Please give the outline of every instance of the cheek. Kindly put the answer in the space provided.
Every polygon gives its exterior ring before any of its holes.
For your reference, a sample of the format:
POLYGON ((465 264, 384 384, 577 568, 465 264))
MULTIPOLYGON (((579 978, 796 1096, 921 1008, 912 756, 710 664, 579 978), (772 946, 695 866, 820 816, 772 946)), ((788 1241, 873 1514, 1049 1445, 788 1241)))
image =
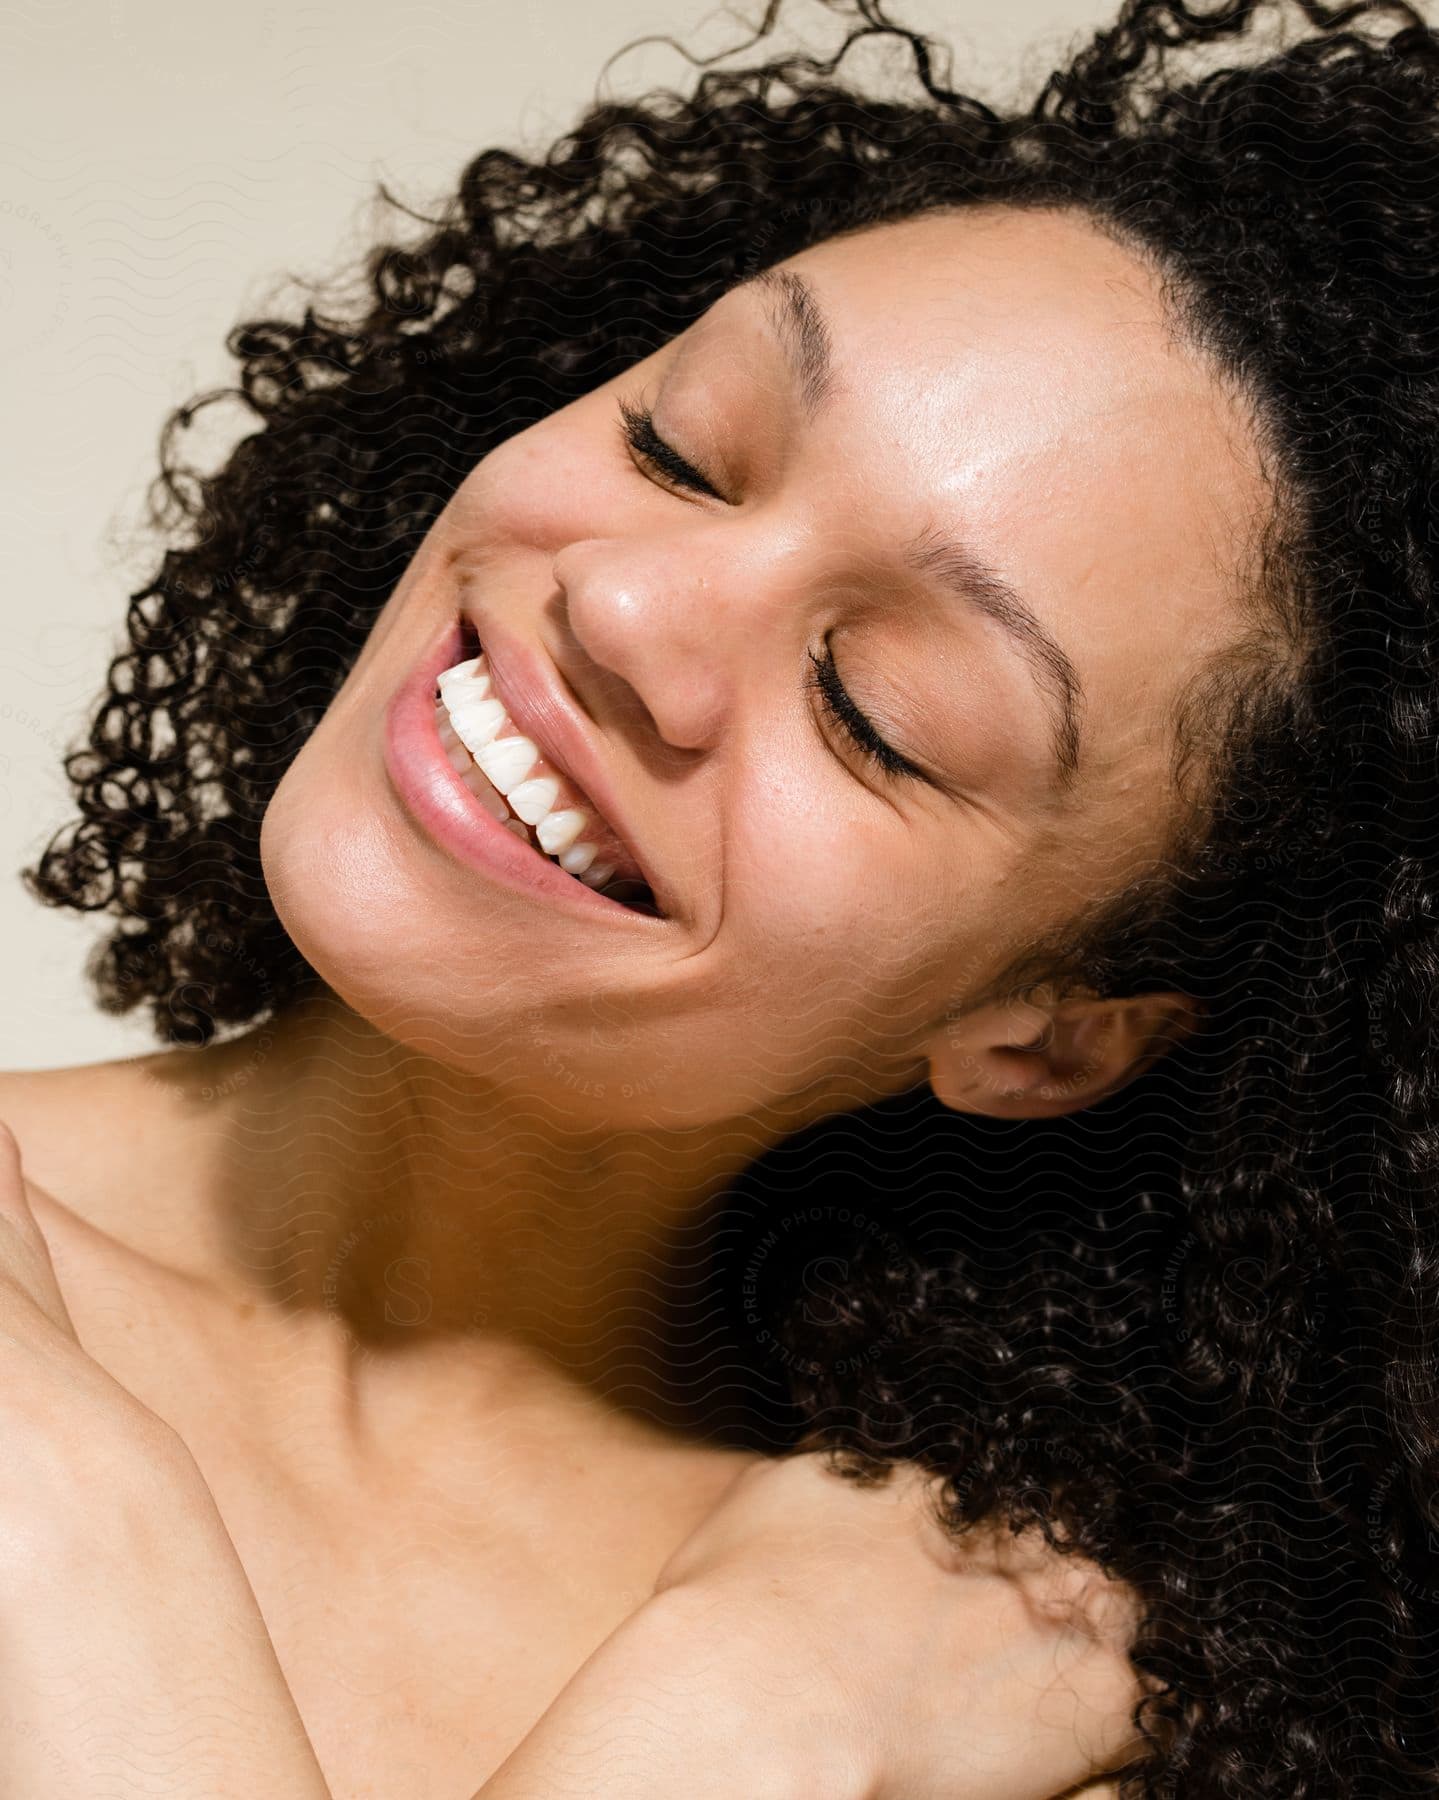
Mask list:
POLYGON ((735 954, 763 971, 771 994, 782 995, 796 1020, 824 1020, 832 1031, 846 1021, 856 1040, 905 1022, 919 1003, 923 977, 955 934, 956 886, 940 868, 923 822, 907 821, 881 801, 781 768, 745 795, 725 855, 726 925, 735 954))
POLYGON ((571 543, 599 534, 604 520, 614 518, 625 493, 621 485, 627 471, 615 436, 608 436, 594 397, 587 397, 499 444, 473 469, 451 499, 456 541, 493 549, 508 545, 555 553, 571 543))
MULTIPOLYGON (((732 966, 744 969, 763 1007, 767 1038, 821 1064, 846 1056, 863 1061, 908 1054, 922 1043, 947 1006, 979 991, 1009 959, 1031 946, 1046 887, 1032 866, 1038 850, 979 816, 929 815, 921 800, 900 810, 845 779, 827 781, 808 755, 770 756, 771 772, 747 790, 726 844, 726 934, 732 966)), ((1061 918, 1070 904, 1067 883, 1050 864, 1051 912, 1061 918)), ((1075 860, 1066 856, 1058 866, 1075 873, 1075 860)))

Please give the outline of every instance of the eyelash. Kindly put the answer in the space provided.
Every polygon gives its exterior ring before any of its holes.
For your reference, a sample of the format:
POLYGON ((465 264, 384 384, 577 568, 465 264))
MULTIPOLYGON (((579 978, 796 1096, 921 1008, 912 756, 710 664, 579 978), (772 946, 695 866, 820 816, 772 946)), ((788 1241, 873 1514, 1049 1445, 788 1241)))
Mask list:
POLYGON ((622 438, 630 450, 679 485, 717 499, 723 498, 704 476, 675 451, 655 430, 652 409, 635 405, 622 397, 619 402, 622 438))
MULTIPOLYGON (((890 777, 928 781, 928 777, 880 736, 867 716, 854 702, 841 680, 827 643, 823 657, 807 651, 812 666, 807 685, 816 692, 827 715, 846 735, 854 747, 890 777)), ((680 486, 716 498, 722 498, 703 475, 675 451, 655 430, 652 409, 619 399, 622 440, 630 452, 680 486)))
POLYGON ((887 776, 927 781, 925 774, 884 740, 844 687, 827 643, 822 657, 808 651, 812 667, 808 684, 819 696, 826 713, 845 733, 857 750, 878 765, 887 776))

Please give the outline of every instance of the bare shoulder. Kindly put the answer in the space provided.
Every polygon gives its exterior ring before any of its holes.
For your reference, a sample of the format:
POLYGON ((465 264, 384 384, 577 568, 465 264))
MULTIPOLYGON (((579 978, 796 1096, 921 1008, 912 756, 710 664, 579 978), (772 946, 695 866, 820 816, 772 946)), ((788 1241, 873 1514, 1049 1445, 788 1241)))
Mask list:
POLYGON ((80 1066, 33 1070, 0 1070, 0 1117, 18 1139, 27 1176, 39 1181, 38 1166, 51 1160, 51 1146, 61 1144, 68 1133, 72 1139, 85 1131, 84 1099, 90 1084, 83 1079, 91 1071, 80 1066))
POLYGON ((166 1178, 184 1164, 167 1129, 164 1091, 139 1058, 33 1071, 0 1070, 0 1117, 16 1136, 27 1199, 50 1248, 67 1302, 83 1312, 88 1292, 114 1296, 128 1284, 151 1279, 168 1264, 161 1253, 170 1217, 164 1206, 166 1178))
POLYGON ((136 1100, 139 1077, 139 1061, 117 1061, 35 1070, 0 1070, 0 1117, 18 1140, 24 1179, 79 1215, 88 1213, 87 1195, 99 1205, 112 1184, 108 1180, 121 1165, 139 1124, 136 1100))
POLYGON ((0 1069, 0 1118, 22 1113, 38 1117, 89 1088, 104 1082, 108 1072, 119 1065, 108 1062, 36 1069, 12 1068, 0 1069))

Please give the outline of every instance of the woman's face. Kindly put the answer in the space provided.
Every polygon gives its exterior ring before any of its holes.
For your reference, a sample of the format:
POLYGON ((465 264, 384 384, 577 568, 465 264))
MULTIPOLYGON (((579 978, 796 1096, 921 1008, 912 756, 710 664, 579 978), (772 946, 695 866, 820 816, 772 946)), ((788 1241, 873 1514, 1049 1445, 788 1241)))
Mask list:
POLYGON ((1171 711, 1191 677, 1247 630, 1235 568, 1266 499, 1247 413, 1207 367, 1168 339, 1151 273, 1078 215, 992 209, 927 216, 826 241, 728 293, 689 329, 616 379, 502 444, 473 469, 425 539, 334 702, 281 783, 263 823, 263 864, 282 919, 304 954, 342 998, 386 1032, 482 1080, 560 1103, 578 1123, 682 1125, 736 1116, 797 1096, 816 1113, 915 1086, 958 1041, 946 1018, 1039 935, 1159 855, 1174 815, 1171 711), (386 756, 386 711, 463 612, 494 649, 496 679, 527 690, 537 744, 577 745, 654 879, 664 918, 533 887, 457 855, 406 804, 386 756), (884 767, 825 710, 813 659, 831 656, 838 683, 904 765, 884 767), (620 402, 653 409, 653 430, 705 485, 664 473, 622 440, 620 402))

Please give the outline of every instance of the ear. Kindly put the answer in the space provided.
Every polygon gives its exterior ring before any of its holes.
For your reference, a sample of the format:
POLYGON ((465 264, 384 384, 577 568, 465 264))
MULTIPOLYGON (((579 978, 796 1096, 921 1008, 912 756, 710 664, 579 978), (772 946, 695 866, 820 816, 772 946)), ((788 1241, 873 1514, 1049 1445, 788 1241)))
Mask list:
POLYGON ((1057 1117, 1083 1108, 1115 1092, 1156 1063, 1173 1044, 1196 1028, 1203 1011, 1196 1002, 1176 992, 1155 992, 1109 1000, 1086 993, 1059 998, 1041 988, 1027 997, 991 1002, 947 1020, 936 1031, 929 1045, 930 1083, 937 1098, 952 1109, 1010 1119, 1057 1117))

